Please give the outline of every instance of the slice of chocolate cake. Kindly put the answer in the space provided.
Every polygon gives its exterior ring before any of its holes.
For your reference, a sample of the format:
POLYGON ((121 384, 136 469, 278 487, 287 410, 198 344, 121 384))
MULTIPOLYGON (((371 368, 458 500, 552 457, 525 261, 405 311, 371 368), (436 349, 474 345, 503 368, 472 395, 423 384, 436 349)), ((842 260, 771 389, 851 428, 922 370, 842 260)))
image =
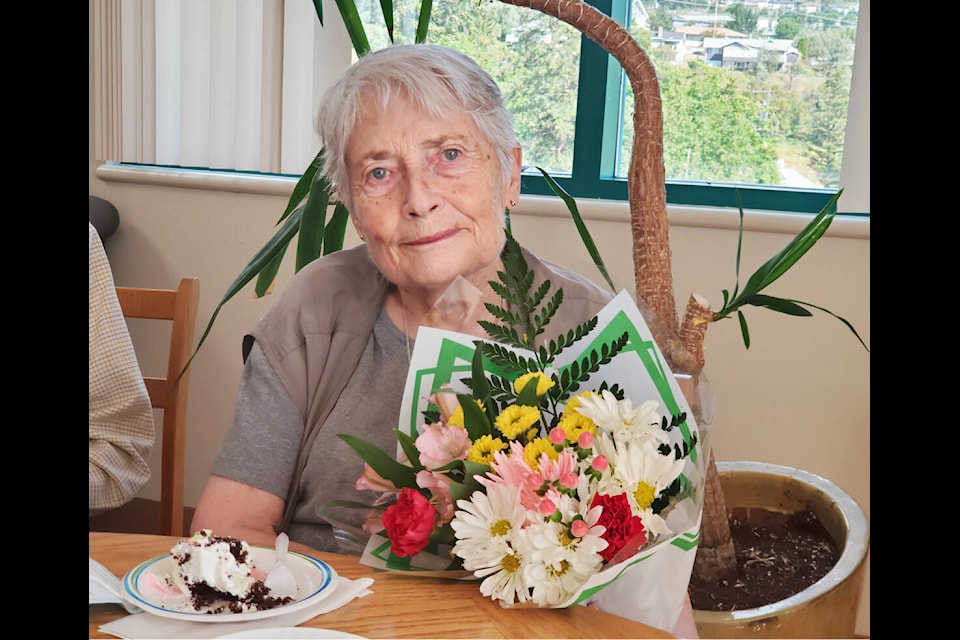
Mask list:
POLYGON ((287 597, 277 598, 270 596, 270 590, 263 582, 263 573, 253 565, 249 545, 245 541, 230 537, 213 535, 212 531, 204 529, 199 531, 190 538, 181 540, 171 550, 176 568, 166 580, 172 585, 190 594, 194 610, 209 613, 233 612, 238 613, 270 609, 291 602, 293 598, 287 597))

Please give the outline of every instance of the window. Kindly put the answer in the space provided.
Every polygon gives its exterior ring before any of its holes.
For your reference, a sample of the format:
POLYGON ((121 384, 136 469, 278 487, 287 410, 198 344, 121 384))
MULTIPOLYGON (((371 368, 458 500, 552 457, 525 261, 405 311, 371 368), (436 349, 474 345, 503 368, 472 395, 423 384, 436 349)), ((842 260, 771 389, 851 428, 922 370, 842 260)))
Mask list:
MULTIPOLYGON (((738 3, 713 0, 588 0, 600 10, 628 26, 656 66, 664 107, 664 146, 668 204, 736 206, 735 188, 745 208, 816 213, 842 185, 841 212, 868 215, 869 161, 869 41, 868 0, 797 4, 778 0, 738 3), (852 129, 847 131, 848 102, 852 129)), ((326 3, 323 28, 319 25, 311 0, 167 1, 109 0, 122 6, 124 43, 131 41, 130 33, 154 30, 156 43, 135 39, 145 61, 156 55, 156 71, 142 74, 136 101, 124 85, 124 124, 131 104, 139 105, 145 130, 155 130, 155 153, 130 155, 127 141, 144 138, 124 134, 123 152, 104 156, 125 162, 299 176, 319 147, 311 121, 321 89, 351 60, 335 5, 326 3), (236 141, 229 153, 187 152, 206 140, 236 141), (197 72, 199 65, 228 62, 229 74, 197 72), (193 104, 193 91, 201 89, 205 97, 193 104), (229 116, 212 115, 233 105, 229 116), (227 97, 213 91, 221 85, 227 97)), ((527 167, 522 185, 525 193, 553 195, 534 165, 543 167, 575 198, 627 199, 625 173, 632 142, 632 92, 618 63, 574 28, 540 12, 496 2, 435 2, 427 39, 471 54, 498 82, 515 117, 527 167)), ((394 42, 413 42, 419 3, 413 0, 395 0, 394 42)), ((379 0, 356 0, 373 49, 387 44, 379 0)), ((123 68, 144 64, 135 56, 126 55, 123 68)))
MULTIPOLYGON (((801 11, 794 2, 757 2, 588 0, 591 5, 625 25, 649 55, 658 73, 664 109, 664 150, 669 204, 736 206, 735 187, 747 208, 816 212, 836 193, 840 179, 859 0, 840 0, 829 4, 810 3, 801 11)), ((527 167, 542 166, 573 196, 625 199, 627 166, 632 145, 633 93, 619 64, 574 28, 540 12, 496 2, 434 4, 428 40, 467 52, 496 78, 514 115, 527 167)), ((413 42, 419 2, 396 0, 394 42, 413 42)), ((357 0, 373 49, 388 44, 377 0, 357 0)), ((535 169, 524 176, 524 192, 549 195, 553 192, 535 169)), ((864 163, 868 157, 854 153, 847 161, 864 163)))

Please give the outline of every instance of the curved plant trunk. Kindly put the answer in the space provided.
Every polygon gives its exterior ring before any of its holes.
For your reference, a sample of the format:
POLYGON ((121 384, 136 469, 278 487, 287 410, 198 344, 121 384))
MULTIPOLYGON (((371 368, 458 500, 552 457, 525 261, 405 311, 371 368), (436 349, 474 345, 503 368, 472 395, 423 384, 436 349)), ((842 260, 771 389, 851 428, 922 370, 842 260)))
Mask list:
POLYGON ((633 149, 629 166, 628 189, 634 245, 634 260, 637 295, 653 309, 675 334, 679 330, 674 296, 666 208, 661 95, 655 70, 646 53, 629 33, 614 20, 580 0, 500 0, 507 4, 534 9, 570 24, 599 45, 619 62, 625 71, 633 89, 635 98, 633 149))
MULTIPOLYGON (((673 285, 665 190, 665 172, 663 158, 663 128, 661 94, 655 69, 646 53, 629 32, 614 20, 580 0, 499 0, 507 4, 533 9, 568 23, 595 42, 618 61, 624 70, 633 90, 635 99, 633 144, 628 176, 628 193, 633 238, 636 297, 649 305, 672 335, 672 340, 681 344, 699 367, 703 366, 703 344, 707 323, 713 318, 709 306, 701 296, 691 296, 682 327, 678 325, 673 285)), ((693 570, 695 579, 710 583, 738 574, 722 491, 712 451, 708 463, 700 541, 693 570)), ((664 343, 662 347, 668 357, 673 350, 664 343)))

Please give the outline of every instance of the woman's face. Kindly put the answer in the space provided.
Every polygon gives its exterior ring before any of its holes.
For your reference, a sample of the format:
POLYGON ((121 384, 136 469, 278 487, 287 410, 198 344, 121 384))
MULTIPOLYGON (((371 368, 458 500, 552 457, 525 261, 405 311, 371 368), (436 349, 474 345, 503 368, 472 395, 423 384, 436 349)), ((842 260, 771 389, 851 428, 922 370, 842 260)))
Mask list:
POLYGON ((404 97, 396 97, 384 114, 371 109, 364 111, 345 148, 345 158, 352 199, 351 208, 353 223, 366 241, 373 259, 388 279, 404 289, 425 294, 441 292, 459 274, 478 285, 494 278, 504 240, 503 213, 508 202, 519 198, 520 150, 516 148, 511 179, 503 185, 497 153, 466 113, 451 113, 441 119, 433 118, 404 97))

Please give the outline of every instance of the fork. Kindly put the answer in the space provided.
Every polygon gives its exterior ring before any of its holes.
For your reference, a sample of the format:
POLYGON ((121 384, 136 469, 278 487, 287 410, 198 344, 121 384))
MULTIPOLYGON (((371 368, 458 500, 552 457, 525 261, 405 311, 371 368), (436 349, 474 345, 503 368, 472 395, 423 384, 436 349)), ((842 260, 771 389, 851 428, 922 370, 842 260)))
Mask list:
POLYGON ((100 563, 91 557, 89 560, 89 578, 96 582, 116 597, 116 601, 124 607, 129 614, 138 613, 144 610, 125 601, 122 596, 122 585, 121 580, 100 563))

